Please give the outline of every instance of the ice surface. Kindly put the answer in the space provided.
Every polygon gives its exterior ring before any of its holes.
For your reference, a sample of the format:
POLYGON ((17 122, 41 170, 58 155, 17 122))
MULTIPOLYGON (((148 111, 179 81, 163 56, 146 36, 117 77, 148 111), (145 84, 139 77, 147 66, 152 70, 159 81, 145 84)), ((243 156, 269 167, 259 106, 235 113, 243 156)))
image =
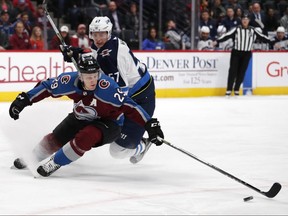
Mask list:
POLYGON ((143 160, 137 165, 130 164, 129 159, 116 160, 109 155, 108 146, 104 146, 86 153, 82 158, 68 166, 62 167, 51 176, 47 178, 40 177, 34 178, 29 170, 16 170, 11 168, 14 159, 19 156, 28 157, 32 149, 43 136, 51 131, 72 109, 72 101, 46 100, 26 108, 21 114, 19 120, 15 121, 8 116, 9 103, 0 103, 0 117, 1 121, 0 142, 0 214, 5 215, 11 214, 32 215, 92 215, 237 215, 288 215, 288 133, 287 129, 288 121, 288 96, 241 96, 237 98, 212 97, 176 99, 157 99, 157 106, 155 115, 160 121, 167 141, 178 147, 185 149, 198 157, 218 167, 263 191, 268 191, 275 181, 281 183, 283 188, 275 198, 270 199, 254 191, 184 154, 164 144, 159 147, 153 145, 143 160), (243 198, 249 196, 254 196, 253 200, 244 203, 243 198))

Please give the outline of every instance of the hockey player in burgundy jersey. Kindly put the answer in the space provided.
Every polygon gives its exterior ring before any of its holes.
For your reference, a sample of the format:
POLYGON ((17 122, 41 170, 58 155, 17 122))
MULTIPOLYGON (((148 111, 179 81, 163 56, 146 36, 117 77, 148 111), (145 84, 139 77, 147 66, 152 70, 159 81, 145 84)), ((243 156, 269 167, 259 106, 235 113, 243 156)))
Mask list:
MULTIPOLYGON (((161 145, 162 141, 157 138, 164 138, 164 136, 157 119, 151 118, 149 114, 124 93, 120 89, 116 82, 111 78, 100 72, 97 61, 90 55, 81 55, 79 62, 79 72, 63 73, 56 78, 50 78, 39 83, 31 90, 26 93, 24 92, 18 95, 11 105, 9 111, 10 116, 15 120, 19 118, 19 114, 26 106, 30 105, 50 96, 55 97, 67 96, 74 101, 74 105, 73 112, 68 115, 51 133, 45 136, 33 151, 38 161, 41 161, 48 157, 51 157, 49 161, 39 166, 37 172, 43 176, 48 176, 61 167, 74 161, 81 157, 93 147, 98 147, 105 144, 110 143, 119 138, 124 118, 128 118, 135 122, 147 130, 150 140, 157 145, 161 145)), ((26 167, 25 162, 19 158, 14 161, 15 167, 21 169, 26 167)), ((145 149, 134 149, 134 154, 139 154, 145 149)))
MULTIPOLYGON (((93 55, 97 60, 102 71, 107 75, 115 80, 124 92, 125 92, 152 117, 155 109, 155 89, 153 77, 149 73, 145 64, 137 59, 124 41, 112 35, 112 29, 113 25, 108 17, 104 16, 105 17, 95 17, 89 25, 89 36, 93 41, 91 48, 93 55)), ((123 158, 130 157, 130 161, 133 163, 140 161, 149 148, 151 144, 148 139, 142 139, 145 131, 144 128, 128 118, 125 118, 123 128, 121 132, 121 136, 110 145, 110 153, 115 158, 123 158), (134 151, 141 146, 147 148, 142 154, 135 156, 134 151)), ((63 47, 61 48, 65 61, 71 62, 71 55, 77 60, 78 53, 82 51, 75 47, 63 47)))

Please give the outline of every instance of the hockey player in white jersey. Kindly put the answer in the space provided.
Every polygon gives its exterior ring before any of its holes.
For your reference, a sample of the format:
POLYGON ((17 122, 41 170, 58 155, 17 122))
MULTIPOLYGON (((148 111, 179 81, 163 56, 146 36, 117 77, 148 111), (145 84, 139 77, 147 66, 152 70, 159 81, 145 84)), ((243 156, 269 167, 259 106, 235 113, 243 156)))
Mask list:
POLYGON ((197 49, 200 50, 214 50, 213 42, 210 36, 210 31, 209 27, 205 26, 202 26, 200 30, 200 37, 197 45, 197 49))
MULTIPOLYGON (((122 89, 125 92, 152 117, 155 109, 155 89, 153 77, 149 73, 145 64, 141 62, 137 59, 124 41, 112 35, 112 29, 113 25, 108 17, 104 16, 105 17, 95 17, 89 25, 89 36, 93 41, 91 48, 93 53, 99 64, 102 71, 107 75, 114 79, 122 89)), ((151 144, 148 139, 142 138, 144 134, 145 129, 126 118, 121 133, 121 137, 110 145, 110 154, 115 158, 123 158, 130 157, 130 161, 133 163, 140 161, 149 148, 151 144)), ((64 56, 64 61, 71 62, 71 55, 77 60, 79 52, 83 52, 79 48, 73 47, 60 47, 64 56)))
MULTIPOLYGON (((222 42, 217 45, 219 46, 214 49, 218 50, 221 50, 228 51, 232 50, 233 46, 233 40, 231 38, 226 41, 222 42)), ((227 32, 227 30, 225 26, 223 25, 219 25, 217 29, 217 38, 221 37, 221 36, 227 32)))

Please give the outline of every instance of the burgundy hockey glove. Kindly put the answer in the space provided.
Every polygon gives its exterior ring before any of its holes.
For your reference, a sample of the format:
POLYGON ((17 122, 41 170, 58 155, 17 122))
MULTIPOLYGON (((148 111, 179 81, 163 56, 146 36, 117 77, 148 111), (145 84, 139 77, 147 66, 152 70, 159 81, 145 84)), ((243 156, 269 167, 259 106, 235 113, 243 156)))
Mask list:
POLYGON ((9 109, 9 113, 10 117, 16 120, 19 118, 19 113, 27 106, 32 104, 29 99, 26 93, 24 92, 22 92, 22 93, 18 95, 14 101, 12 103, 9 109))
POLYGON ((145 130, 146 130, 149 136, 149 139, 150 141, 158 146, 163 144, 163 141, 157 137, 164 139, 164 135, 161 129, 159 121, 155 118, 153 118, 146 122, 145 126, 145 130))

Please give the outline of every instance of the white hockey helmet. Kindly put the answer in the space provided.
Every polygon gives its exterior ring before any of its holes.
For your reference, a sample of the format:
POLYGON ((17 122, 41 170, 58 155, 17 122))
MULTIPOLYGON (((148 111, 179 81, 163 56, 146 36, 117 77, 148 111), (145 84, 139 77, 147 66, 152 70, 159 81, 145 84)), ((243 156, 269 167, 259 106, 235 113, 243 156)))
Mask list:
POLYGON ((89 38, 93 39, 92 38, 92 33, 95 32, 105 32, 105 30, 108 34, 108 38, 110 39, 113 25, 112 24, 110 20, 107 16, 101 16, 103 17, 98 16, 100 17, 95 17, 92 21, 89 26, 89 38))
POLYGON ((223 25, 219 25, 217 29, 217 33, 219 34, 223 34, 227 32, 227 30, 225 26, 223 25))
POLYGON ((202 26, 200 30, 201 33, 210 33, 210 28, 207 26, 202 26))

